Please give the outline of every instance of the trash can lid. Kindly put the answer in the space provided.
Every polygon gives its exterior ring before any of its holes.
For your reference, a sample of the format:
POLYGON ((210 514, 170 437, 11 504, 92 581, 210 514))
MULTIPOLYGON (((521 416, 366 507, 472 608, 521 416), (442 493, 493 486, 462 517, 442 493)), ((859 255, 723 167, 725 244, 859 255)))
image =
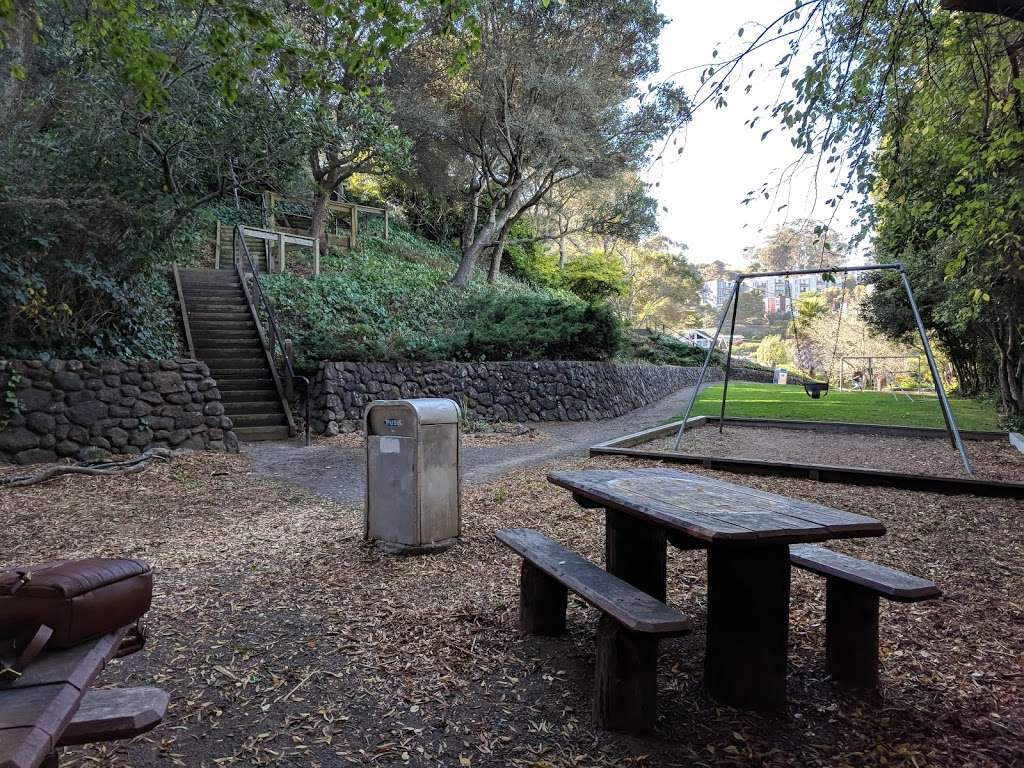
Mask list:
POLYGON ((369 402, 364 412, 364 419, 368 419, 371 411, 375 408, 384 406, 397 407, 406 407, 413 411, 419 424, 440 424, 459 423, 461 412, 459 405, 453 400, 445 398, 413 398, 415 399, 391 400, 380 400, 369 402))

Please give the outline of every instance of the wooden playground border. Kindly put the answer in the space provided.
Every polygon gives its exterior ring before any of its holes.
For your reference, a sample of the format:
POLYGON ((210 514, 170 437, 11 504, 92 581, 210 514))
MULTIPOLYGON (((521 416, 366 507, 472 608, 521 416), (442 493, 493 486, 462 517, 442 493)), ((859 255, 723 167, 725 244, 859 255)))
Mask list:
MULTIPOLYGON (((702 466, 707 468, 744 474, 788 476, 824 482, 899 488, 951 495, 972 495, 984 497, 1024 499, 1024 483, 943 476, 919 475, 856 467, 757 460, 752 459, 695 455, 669 451, 649 451, 633 447, 657 438, 675 435, 682 421, 670 423, 601 443, 590 448, 590 456, 615 455, 702 466)), ((726 418, 723 424, 801 429, 823 432, 873 434, 902 437, 949 438, 946 429, 905 427, 835 422, 789 421, 761 419, 726 418)), ((967 431, 962 433, 965 438, 976 440, 1008 440, 1007 432, 967 431)), ((719 422, 720 418, 700 416, 687 419, 686 429, 719 422)))

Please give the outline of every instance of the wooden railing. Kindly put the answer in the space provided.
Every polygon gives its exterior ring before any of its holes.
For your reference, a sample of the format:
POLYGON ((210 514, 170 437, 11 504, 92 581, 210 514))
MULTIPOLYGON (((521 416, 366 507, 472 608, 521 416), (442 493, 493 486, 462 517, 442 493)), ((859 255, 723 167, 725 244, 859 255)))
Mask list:
POLYGON ((305 443, 308 448, 310 441, 310 380, 295 373, 292 361, 290 344, 283 338, 272 303, 261 285, 259 264, 253 258, 244 239, 252 234, 252 228, 236 225, 233 232, 233 261, 270 367, 271 372, 288 424, 290 433, 294 436, 296 428, 290 404, 294 383, 298 382, 303 388, 305 412, 305 443))
MULTIPOLYGON (((357 248, 361 216, 370 215, 383 217, 384 240, 389 239, 389 214, 388 209, 339 201, 327 201, 326 206, 333 219, 348 220, 349 230, 339 242, 337 233, 325 233, 329 245, 333 236, 335 243, 352 249, 357 248)), ((264 224, 267 228, 276 231, 285 231, 295 234, 310 234, 309 228, 287 227, 277 222, 277 207, 279 203, 297 205, 309 210, 309 214, 301 214, 281 212, 285 216, 312 220, 312 212, 314 205, 311 200, 285 196, 272 192, 263 192, 264 224)))
MULTIPOLYGON (((266 246, 264 251, 268 273, 280 273, 286 271, 286 245, 290 244, 308 248, 312 251, 312 268, 315 275, 320 273, 320 242, 315 238, 269 229, 239 224, 236 228, 239 232, 233 232, 233 236, 240 236, 244 239, 253 239, 263 241, 266 246)), ((221 233, 225 225, 218 221, 215 257, 215 269, 221 269, 221 233)))

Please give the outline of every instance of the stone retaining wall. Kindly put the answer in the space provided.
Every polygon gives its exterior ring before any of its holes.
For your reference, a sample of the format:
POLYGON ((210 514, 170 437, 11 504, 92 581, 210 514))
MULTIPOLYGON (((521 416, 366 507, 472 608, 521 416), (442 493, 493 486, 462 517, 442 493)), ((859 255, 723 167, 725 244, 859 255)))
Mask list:
MULTIPOLYGON (((448 397, 460 402, 471 417, 487 421, 577 421, 617 417, 653 402, 673 392, 695 384, 699 370, 695 367, 567 361, 459 363, 451 362, 421 363, 356 363, 323 361, 312 384, 311 427, 315 433, 332 434, 358 427, 365 405, 372 400, 426 397, 448 397)), ((737 378, 771 382, 771 371, 735 371, 737 378)), ((722 369, 712 368, 705 381, 720 381, 723 377, 722 369)))
POLYGON ((220 393, 205 364, 191 359, 152 361, 0 361, 0 462, 27 463, 52 462, 64 457, 85 460, 103 459, 114 454, 136 454, 156 445, 180 449, 237 450, 238 441, 229 418, 225 416, 220 393))

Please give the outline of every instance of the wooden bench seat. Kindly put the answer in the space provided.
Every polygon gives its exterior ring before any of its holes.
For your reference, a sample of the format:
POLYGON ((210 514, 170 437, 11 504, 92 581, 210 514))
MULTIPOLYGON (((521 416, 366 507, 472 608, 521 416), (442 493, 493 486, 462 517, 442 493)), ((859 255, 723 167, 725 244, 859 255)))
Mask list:
POLYGON ((648 731, 653 728, 656 715, 656 695, 657 647, 659 638, 685 635, 690 631, 690 623, 684 615, 538 532, 530 529, 504 529, 497 532, 497 538, 523 558, 520 589, 520 631, 525 635, 534 634, 556 636, 565 632, 566 624, 567 592, 571 591, 603 613, 599 624, 595 683, 594 716, 600 726, 617 730, 648 731))
POLYGON ((162 721, 170 698, 164 690, 154 687, 133 687, 89 690, 85 695, 78 710, 60 738, 59 747, 133 738, 154 728, 162 721))
POLYGON ((938 598, 943 593, 932 581, 814 545, 790 545, 790 561, 796 567, 826 577, 826 666, 834 681, 841 687, 852 689, 876 689, 879 681, 879 646, 878 633, 879 599, 910 603, 938 598))

